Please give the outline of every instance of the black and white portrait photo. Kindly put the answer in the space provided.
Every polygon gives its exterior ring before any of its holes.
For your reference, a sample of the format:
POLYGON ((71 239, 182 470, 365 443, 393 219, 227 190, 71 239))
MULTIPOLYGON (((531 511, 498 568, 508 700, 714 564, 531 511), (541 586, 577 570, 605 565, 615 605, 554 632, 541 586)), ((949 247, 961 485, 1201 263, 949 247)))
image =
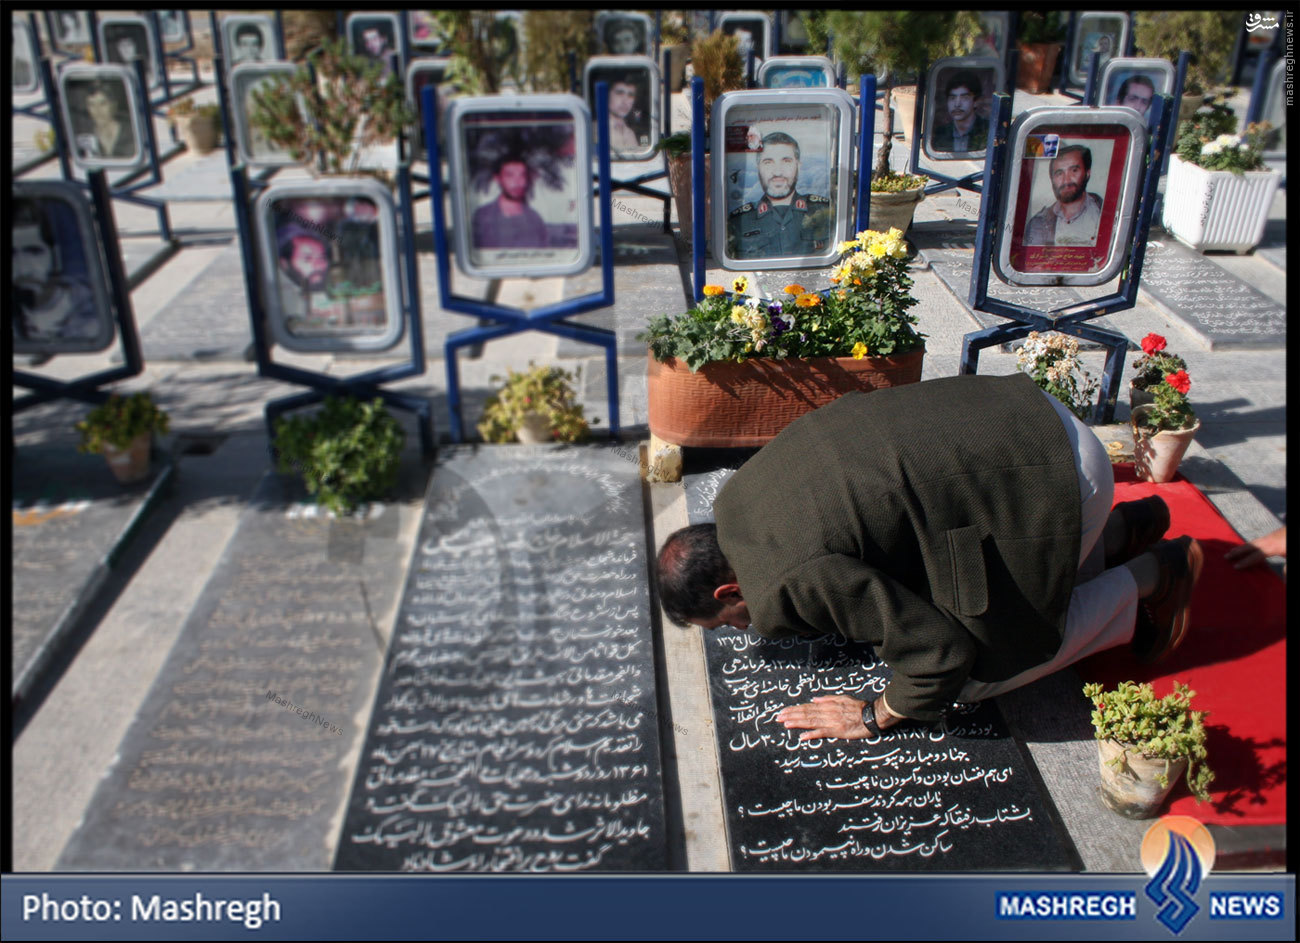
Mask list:
POLYGON ((227 62, 231 67, 245 63, 273 60, 276 56, 274 37, 274 21, 268 16, 240 15, 225 17, 221 22, 223 47, 227 62))
POLYGON ((239 152, 243 160, 250 164, 275 166, 296 163, 290 150, 275 146, 251 120, 255 105, 255 95, 261 90, 275 83, 278 77, 291 78, 298 69, 293 64, 281 62, 245 62, 235 67, 230 74, 231 104, 231 119, 239 152))
POLYGON ((597 15, 595 22, 599 51, 607 55, 626 56, 639 55, 643 56, 652 54, 652 22, 649 15, 617 12, 602 12, 597 15))
POLYGON ((811 89, 794 100, 787 92, 747 91, 726 93, 715 102, 713 154, 723 156, 714 166, 714 206, 723 210, 712 220, 714 245, 723 249, 719 261, 723 268, 790 268, 832 261, 847 226, 847 163, 851 159, 852 99, 840 89, 811 89))
POLYGON ((397 261, 395 211, 388 190, 373 180, 342 180, 279 184, 266 190, 257 202, 257 221, 263 237, 263 264, 273 332, 278 343, 289 349, 306 350, 385 349, 398 341, 402 330, 402 313, 397 261))
POLYGON ((925 116, 926 124, 923 142, 926 154, 934 159, 984 159, 989 135, 989 116, 993 95, 1000 89, 1002 68, 998 60, 988 57, 962 57, 938 60, 929 70, 925 116))
POLYGON ((11 290, 10 303, 14 350, 20 353, 94 352, 106 348, 114 338, 113 319, 97 241, 86 197, 77 185, 59 180, 14 184, 13 199, 7 209, 12 247, 11 290))
POLYGON ((34 44, 29 25, 25 22, 13 20, 12 79, 14 93, 30 94, 40 90, 40 80, 38 72, 34 44))
POLYGON ((348 16, 347 31, 352 52, 382 64, 385 78, 393 74, 393 57, 399 55, 398 40, 399 19, 393 14, 362 14, 354 13, 348 16))
POLYGON ((141 118, 137 104, 136 79, 134 71, 124 66, 92 66, 72 65, 61 71, 59 79, 65 123, 74 161, 85 169, 136 167, 144 161, 145 155, 141 118))
POLYGON ((594 57, 586 64, 584 84, 587 102, 595 120, 595 87, 598 82, 606 82, 608 86, 608 106, 611 158, 616 161, 643 160, 653 156, 658 138, 658 71, 649 57, 594 57))
POLYGON ((56 46, 61 49, 68 50, 87 45, 91 42, 89 23, 89 14, 85 11, 62 9, 56 9, 49 14, 49 21, 56 46))
POLYGON ((148 20, 143 17, 110 17, 98 21, 104 62, 132 66, 136 60, 143 60, 147 84, 152 89, 161 83, 160 71, 158 67, 159 49, 148 20))
POLYGON ((1175 70, 1172 63, 1161 59, 1116 57, 1110 60, 1102 70, 1099 78, 1101 91, 1099 103, 1105 105, 1118 105, 1132 109, 1150 123, 1151 116, 1151 103, 1157 95, 1171 94, 1175 78, 1175 70))
POLYGON ((468 274, 570 274, 589 267, 593 249, 590 175, 591 159, 590 112, 580 99, 565 94, 456 99, 450 104, 448 118, 454 180, 461 181, 452 191, 458 263, 468 274))

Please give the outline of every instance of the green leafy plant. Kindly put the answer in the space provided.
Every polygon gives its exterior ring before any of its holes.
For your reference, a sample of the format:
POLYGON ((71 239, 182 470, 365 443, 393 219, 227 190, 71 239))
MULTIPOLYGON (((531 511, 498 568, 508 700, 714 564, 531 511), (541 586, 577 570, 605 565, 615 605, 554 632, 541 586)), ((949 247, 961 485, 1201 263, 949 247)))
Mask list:
MULTIPOLYGON (((584 441, 590 434, 589 422, 583 417, 583 407, 577 401, 573 385, 575 376, 557 366, 535 366, 530 362, 530 369, 524 372, 509 370, 503 387, 487 400, 482 418, 477 427, 484 440, 491 443, 508 443, 516 440, 516 432, 525 423, 525 415, 536 414, 544 417, 553 440, 568 442, 584 441)), ((492 382, 500 382, 500 376, 492 376, 492 382)))
POLYGON ((183 117, 194 116, 197 112, 196 103, 192 97, 188 96, 175 100, 168 108, 167 113, 168 117, 173 119, 183 117))
POLYGON ((926 177, 893 171, 889 171, 882 175, 873 173, 870 185, 871 192, 900 192, 917 189, 925 186, 928 181, 926 177))
POLYGON ((702 78, 705 109, 710 109, 715 99, 724 92, 745 89, 745 64, 740 56, 738 40, 735 36, 726 34, 719 29, 710 34, 696 39, 692 45, 691 60, 696 76, 702 78))
POLYGON ((513 23, 496 17, 492 10, 455 9, 435 11, 434 21, 443 40, 443 50, 452 57, 443 80, 459 93, 471 95, 494 94, 500 91, 506 78, 511 77, 511 67, 517 64, 518 37, 513 23))
POLYGON ((79 451, 86 453, 102 453, 106 445, 125 450, 137 436, 155 432, 166 434, 169 428, 169 419, 166 413, 158 407, 146 391, 125 397, 115 394, 110 396, 107 401, 90 411, 84 420, 74 425, 81 436, 79 451))
POLYGON ((315 495, 318 503, 338 513, 348 513, 360 502, 383 497, 393 486, 397 477, 406 434, 378 397, 368 402, 351 397, 327 397, 321 409, 312 415, 281 418, 275 424, 275 445, 280 472, 299 472, 309 494, 315 495))
POLYGON ((1021 11, 1018 41, 1027 44, 1043 44, 1063 41, 1065 31, 1060 12, 1055 10, 1047 11, 1021 11))
POLYGON ((1153 332, 1147 334, 1141 341, 1143 356, 1133 362, 1134 376, 1131 384, 1136 388, 1142 390, 1154 390, 1156 386, 1164 382, 1165 377, 1180 370, 1186 370, 1187 365, 1183 358, 1167 351, 1167 342, 1164 337, 1153 332))
POLYGON ((887 233, 866 231, 840 245, 841 261, 829 273, 834 287, 817 294, 797 284, 785 285, 783 301, 744 296, 749 284, 743 275, 733 280, 731 293, 721 286, 705 285, 703 300, 684 314, 653 317, 638 339, 647 343, 656 360, 680 359, 694 372, 709 362, 791 358, 884 356, 906 353, 924 345, 923 335, 915 330, 916 319, 908 310, 918 302, 912 295, 906 246, 901 232, 893 228, 887 233))
POLYGON ((295 9, 285 9, 282 14, 286 55, 292 61, 298 61, 323 44, 336 38, 337 20, 336 10, 331 9, 317 10, 295 9))
POLYGON ((689 154, 691 150, 691 131, 680 131, 666 136, 662 136, 656 145, 656 150, 665 152, 670 158, 674 158, 689 154))
POLYGON ((327 174, 356 173, 363 149, 393 139, 401 128, 413 124, 416 118, 407 105, 401 78, 395 74, 384 78, 384 66, 364 56, 348 54, 344 41, 327 41, 307 58, 317 77, 305 65, 291 76, 275 76, 253 91, 250 121, 274 146, 288 150, 295 160, 306 163, 314 170, 317 160, 323 158, 327 174))
MULTIPOLYGON (((1209 801, 1208 788, 1215 776, 1206 762, 1204 712, 1190 710, 1190 702, 1195 693, 1186 685, 1174 682, 1174 691, 1163 698, 1156 698, 1151 684, 1124 681, 1114 691, 1105 691, 1100 683, 1084 684, 1083 693, 1093 701, 1092 722, 1097 740, 1112 740, 1123 745, 1129 750, 1149 758, 1163 758, 1170 761, 1185 757, 1189 760, 1185 781, 1197 801, 1209 801)), ((1122 753, 1111 762, 1116 766, 1124 762, 1122 753)), ((1160 777, 1161 785, 1168 786, 1167 772, 1160 777)))
POLYGON ((1230 107, 1222 103, 1211 103, 1200 108, 1187 120, 1180 124, 1176 144, 1176 153, 1180 159, 1212 171, 1227 171, 1237 174, 1265 169, 1263 155, 1272 126, 1269 122, 1250 123, 1242 134, 1236 134, 1237 117, 1230 107))
POLYGON ((1137 428, 1141 434, 1149 435, 1162 431, 1170 431, 1191 428, 1197 421, 1187 396, 1191 384, 1189 375, 1184 368, 1167 375, 1153 387, 1147 387, 1154 397, 1154 402, 1137 428))
POLYGON ((1182 50, 1191 53, 1183 94, 1203 94, 1216 85, 1226 74, 1242 15, 1240 10, 1145 10, 1137 12, 1135 18, 1135 47, 1137 55, 1162 58, 1176 63, 1182 50))
POLYGON ((1081 420, 1085 419, 1092 405, 1092 401, 1099 387, 1099 381, 1091 377, 1079 358, 1079 342, 1077 338, 1053 332, 1045 335, 1033 330, 1027 335, 1025 343, 1017 349, 1017 365, 1021 372, 1029 374, 1038 386, 1064 404, 1081 420))
POLYGON ((568 54, 574 53, 579 68, 594 52, 594 30, 595 14, 592 9, 535 9, 524 12, 523 29, 525 36, 525 68, 530 89, 535 92, 568 92, 570 88, 569 79, 568 54))

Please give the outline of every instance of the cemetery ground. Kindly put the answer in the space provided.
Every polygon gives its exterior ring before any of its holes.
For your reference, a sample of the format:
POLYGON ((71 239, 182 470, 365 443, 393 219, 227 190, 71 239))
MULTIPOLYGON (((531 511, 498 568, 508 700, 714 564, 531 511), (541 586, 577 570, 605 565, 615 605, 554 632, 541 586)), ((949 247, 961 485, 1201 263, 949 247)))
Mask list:
MULTIPOLYGON (((395 868, 401 860, 346 852, 344 835, 367 832, 356 797, 365 780, 376 689, 396 682, 384 665, 400 647, 399 608, 413 604, 419 573, 408 570, 422 545, 472 536, 473 508, 450 507, 441 533, 427 509, 495 462, 527 482, 535 453, 519 447, 441 448, 437 468, 421 460, 413 419, 397 412, 407 432, 405 464, 394 499, 365 520, 331 521, 314 513, 300 487, 270 470, 262 406, 297 389, 259 376, 245 355, 250 339, 223 153, 200 158, 183 152, 163 167, 179 248, 159 247, 154 213, 117 201, 114 206, 128 270, 139 273, 131 298, 144 349, 145 371, 116 389, 151 390, 172 419, 161 445, 170 471, 154 491, 117 492, 104 469, 75 455, 73 425, 87 407, 58 401, 13 415, 15 617, 29 604, 54 619, 62 606, 77 610, 16 708, 12 750, 13 866, 17 871, 166 869, 197 860, 199 870, 324 870, 334 867, 395 868), (227 645, 199 646, 191 627, 258 616, 258 583, 277 578, 323 589, 293 597, 283 618, 357 609, 365 614, 352 636, 321 627, 300 662, 320 693, 289 699, 343 732, 341 738, 309 729, 313 723, 267 701, 286 740, 284 766, 310 770, 298 784, 284 782, 283 832, 260 844, 239 827, 267 810, 241 808, 239 798, 266 784, 239 781, 266 771, 244 757, 219 713, 220 695, 164 696, 211 678, 185 669, 202 659, 244 654, 227 645), (148 736, 164 724, 191 729, 185 748, 204 754, 206 775, 227 806, 203 822, 176 805, 171 839, 156 830, 151 846, 115 803, 153 773, 148 736), (330 573, 355 575, 360 596, 331 596, 330 573), (336 672, 330 646, 345 643, 355 658, 336 672), (29 544, 41 566, 26 568, 20 549, 29 544)), ((522 334, 484 345, 478 356, 460 355, 465 426, 471 430, 495 377, 533 362, 581 368, 583 404, 600 420, 593 446, 544 452, 568 464, 586 462, 611 482, 606 500, 620 513, 612 540, 635 549, 638 587, 629 624, 647 641, 626 706, 639 715, 649 772, 636 782, 663 811, 645 824, 651 839, 633 867, 725 871, 753 866, 735 849, 736 811, 729 792, 703 631, 678 631, 651 609, 643 563, 666 534, 691 520, 705 482, 639 485, 634 450, 646 437, 645 350, 633 340, 649 315, 686 306, 689 251, 680 236, 661 233, 659 200, 614 192, 616 306, 578 318, 618 333, 621 445, 603 443, 607 420, 603 358, 590 348, 546 334, 522 334)), ((1248 256, 1211 255, 1189 263, 1168 235, 1154 228, 1147 271, 1155 277, 1164 255, 1246 299, 1259 317, 1180 308, 1173 278, 1162 295, 1142 290, 1135 307, 1097 322, 1134 340, 1155 330, 1187 361, 1202 427, 1182 469, 1244 538, 1259 536, 1285 521, 1285 188, 1276 197, 1263 247, 1248 256)), ((1138 846, 1147 824, 1122 820, 1103 809, 1096 795, 1096 755, 1078 678, 1069 669, 997 701, 1018 751, 1019 795, 1050 795, 1039 821, 1045 835, 1068 834, 1077 861, 1063 842, 1023 866, 1139 872, 1138 846)), ((993 321, 964 305, 979 195, 951 190, 926 199, 909 236, 920 252, 913 270, 921 330, 928 335, 923 380, 957 374, 962 336, 993 321)), ((432 399, 436 434, 449 427, 442 340, 472 320, 438 308, 427 202, 417 207, 427 370, 392 387, 432 399)), ((538 306, 594 288, 595 270, 570 279, 506 280, 491 286, 452 275, 458 289, 522 307, 538 306)), ((1215 829, 1222 867, 1282 868, 1282 826, 1215 829)), ((403 359, 401 348, 376 356, 274 353, 277 360, 342 376, 403 359)), ((32 370, 65 380, 115 365, 116 347, 99 354, 58 357, 32 370)), ((561 573, 581 575, 581 560, 531 570, 527 555, 512 549, 508 561, 532 589, 561 573)), ((1014 353, 991 347, 980 356, 980 373, 1014 373, 1014 353)), ((576 490, 565 508, 529 492, 529 511, 573 514, 586 498, 576 490)), ((1122 401, 1114 425, 1096 429, 1103 442, 1128 441, 1122 401)), ((778 292, 790 273, 751 273, 764 289, 778 292)), ((1016 92, 1017 109, 1066 99, 1016 92)), ((48 162, 25 179, 54 178, 58 165, 48 162)), ((38 125, 23 118, 13 123, 20 142, 38 125)), ((575 487, 561 469, 548 481, 560 490, 575 487)), ((1090 350, 1087 365, 1099 376, 1102 354, 1090 350)), ((135 806, 141 822, 157 810, 135 806)), ((710 282, 731 276, 711 268, 710 282)))

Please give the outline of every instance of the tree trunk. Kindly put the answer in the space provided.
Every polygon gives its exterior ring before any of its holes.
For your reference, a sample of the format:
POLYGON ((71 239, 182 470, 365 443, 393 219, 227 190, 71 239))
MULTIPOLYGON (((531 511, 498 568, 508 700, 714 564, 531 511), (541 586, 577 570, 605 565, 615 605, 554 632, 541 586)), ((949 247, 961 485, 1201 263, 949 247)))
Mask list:
MULTIPOLYGON (((892 88, 891 84, 886 84, 884 89, 883 104, 882 135, 883 137, 872 172, 873 177, 882 177, 888 175, 890 168, 890 155, 894 130, 893 110, 891 105, 892 93, 892 88)), ((870 103, 873 108, 875 103, 870 103)))

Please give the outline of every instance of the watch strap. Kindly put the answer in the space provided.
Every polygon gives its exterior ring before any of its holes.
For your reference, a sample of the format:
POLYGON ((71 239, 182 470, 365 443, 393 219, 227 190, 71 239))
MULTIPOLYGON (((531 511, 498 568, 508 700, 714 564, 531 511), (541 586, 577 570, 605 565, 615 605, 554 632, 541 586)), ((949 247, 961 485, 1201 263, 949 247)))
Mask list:
POLYGON ((875 739, 881 736, 881 731, 875 717, 874 705, 875 701, 871 700, 866 703, 862 710, 862 721, 868 732, 868 738, 875 739))

